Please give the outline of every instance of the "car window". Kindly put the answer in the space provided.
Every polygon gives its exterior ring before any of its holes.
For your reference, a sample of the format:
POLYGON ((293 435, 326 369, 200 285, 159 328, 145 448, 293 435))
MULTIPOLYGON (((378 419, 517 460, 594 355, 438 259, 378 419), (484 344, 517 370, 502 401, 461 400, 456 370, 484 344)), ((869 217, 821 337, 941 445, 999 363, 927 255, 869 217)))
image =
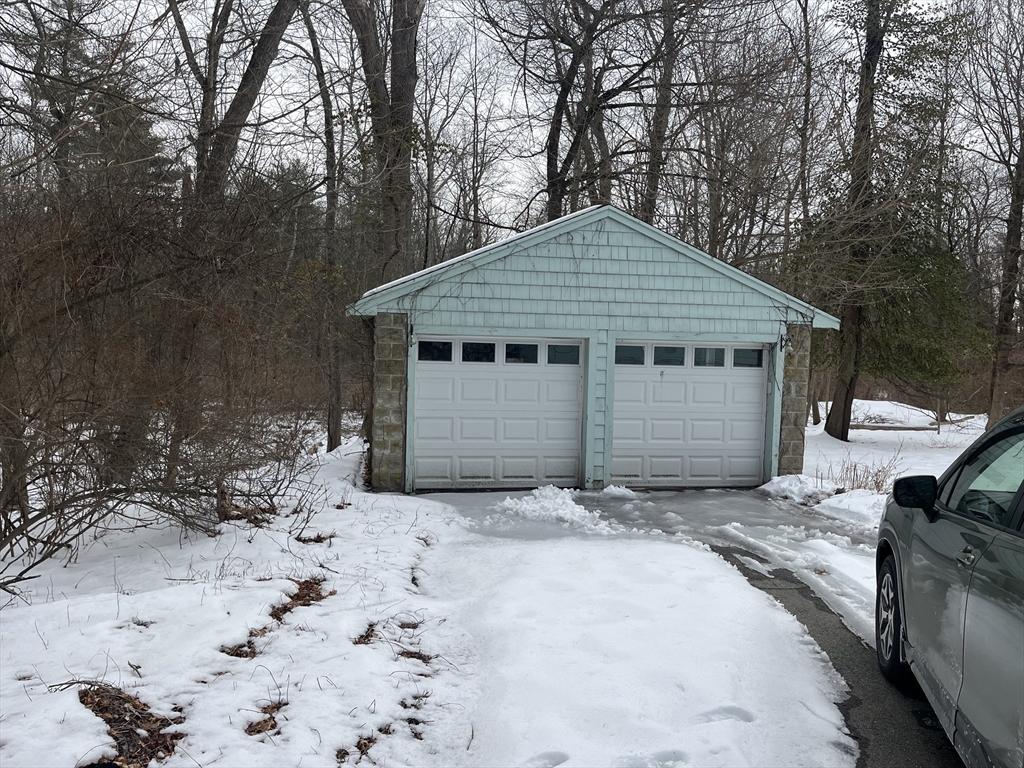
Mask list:
POLYGON ((1009 527, 1013 514, 1013 501, 1024 480, 1024 430, 1015 430, 989 443, 964 463, 946 497, 946 505, 954 512, 986 522, 1009 527))

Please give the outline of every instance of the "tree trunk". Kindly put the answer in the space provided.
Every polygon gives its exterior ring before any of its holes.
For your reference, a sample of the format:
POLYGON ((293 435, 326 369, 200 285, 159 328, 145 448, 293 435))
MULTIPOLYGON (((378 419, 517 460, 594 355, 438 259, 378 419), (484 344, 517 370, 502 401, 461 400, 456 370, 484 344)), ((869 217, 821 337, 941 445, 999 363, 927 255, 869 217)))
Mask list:
POLYGON ((1022 224, 1024 220, 1024 144, 1018 150, 1016 162, 1011 173, 1011 192, 1006 234, 1002 258, 1002 267, 995 327, 995 347, 991 372, 988 427, 990 427, 1020 403, 1014 401, 1008 387, 1009 355, 1014 339, 1014 318, 1018 284, 1021 276, 1022 224))
MULTIPOLYGON (((851 158, 851 181, 847 204, 847 219, 842 230, 849 232, 851 243, 849 254, 851 265, 866 265, 870 259, 869 247, 860 234, 869 224, 872 203, 873 145, 873 123, 876 74, 884 45, 885 26, 882 17, 881 0, 867 0, 866 8, 864 52, 859 71, 858 95, 851 158)), ((857 381, 860 374, 865 313, 857 297, 852 297, 843 312, 840 339, 840 351, 833 394, 833 405, 828 414, 825 430, 831 436, 844 441, 848 441, 850 420, 857 381)))
POLYGON ((412 147, 415 141, 415 96, 418 79, 416 56, 418 31, 424 6, 423 0, 393 0, 391 9, 390 52, 390 80, 386 63, 387 57, 377 29, 377 20, 374 6, 362 0, 341 0, 357 38, 369 100, 375 151, 380 172, 382 277, 393 267, 404 273, 414 268, 410 248, 413 194, 411 176, 412 147))
POLYGON ((300 9, 310 42, 311 51, 321 102, 324 120, 325 168, 324 257, 328 272, 327 292, 324 310, 326 314, 326 334, 325 343, 327 355, 326 375, 327 395, 327 451, 332 451, 341 444, 342 401, 341 351, 339 330, 341 302, 337 300, 335 275, 338 264, 337 219, 338 197, 337 151, 335 142, 333 102, 322 59, 318 36, 307 5, 304 1, 300 9))
POLYGON ((224 189, 230 164, 234 159, 241 134, 258 97, 270 68, 276 58, 280 43, 298 7, 299 0, 277 0, 269 15, 225 115, 214 132, 204 172, 197 174, 196 191, 200 200, 208 201, 218 196, 224 189))
MULTIPOLYGON (((200 68, 175 0, 169 0, 169 7, 174 18, 187 64, 201 87, 203 95, 196 141, 196 175, 193 193, 186 198, 186 212, 182 223, 186 238, 200 238, 197 251, 202 258, 196 284, 187 288, 197 295, 201 292, 201 281, 209 277, 213 259, 211 246, 216 234, 211 232, 242 133, 279 49, 280 43, 299 5, 299 0, 277 0, 269 14, 223 118, 217 126, 212 125, 213 107, 216 103, 217 73, 220 67, 219 46, 227 31, 232 7, 232 0, 217 8, 211 23, 206 59, 206 72, 200 68)), ((202 310, 182 310, 172 344, 177 373, 170 408, 172 426, 166 465, 165 482, 168 487, 175 486, 180 470, 184 443, 195 430, 202 411, 202 404, 198 402, 198 366, 193 358, 197 351, 197 327, 202 310)))
POLYGON ((813 371, 811 375, 810 398, 812 422, 815 426, 821 423, 822 419, 820 404, 820 374, 813 371))
POLYGON ((676 16, 676 4, 671 0, 662 0, 662 21, 663 27, 661 69, 655 88, 655 101, 648 143, 648 155, 643 188, 638 217, 648 223, 653 223, 657 212, 657 202, 665 160, 665 145, 670 116, 673 104, 673 80, 678 48, 675 26, 676 16))
MULTIPOLYGON (((29 514, 28 468, 30 455, 28 447, 29 441, 25 422, 20 416, 20 408, 16 406, 17 399, 13 396, 4 398, 5 407, 0 408, 0 526, 6 527, 9 521, 12 525, 29 514)), ((6 540, 7 530, 0 530, 0 540, 6 540)))
POLYGON ((832 406, 828 413, 825 429, 826 433, 840 440, 847 441, 849 437, 849 429, 855 392, 860 372, 860 357, 862 350, 862 329, 863 311, 861 307, 852 303, 843 311, 840 345, 840 355, 837 367, 832 406))

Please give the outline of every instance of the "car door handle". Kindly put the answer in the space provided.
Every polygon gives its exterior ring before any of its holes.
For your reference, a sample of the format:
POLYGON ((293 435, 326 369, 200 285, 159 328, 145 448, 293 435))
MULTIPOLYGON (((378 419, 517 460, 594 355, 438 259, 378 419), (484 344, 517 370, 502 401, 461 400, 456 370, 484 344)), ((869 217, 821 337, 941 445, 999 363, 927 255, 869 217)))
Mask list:
POLYGON ((969 546, 963 549, 956 557, 958 565, 969 567, 973 566, 977 556, 977 550, 969 546))

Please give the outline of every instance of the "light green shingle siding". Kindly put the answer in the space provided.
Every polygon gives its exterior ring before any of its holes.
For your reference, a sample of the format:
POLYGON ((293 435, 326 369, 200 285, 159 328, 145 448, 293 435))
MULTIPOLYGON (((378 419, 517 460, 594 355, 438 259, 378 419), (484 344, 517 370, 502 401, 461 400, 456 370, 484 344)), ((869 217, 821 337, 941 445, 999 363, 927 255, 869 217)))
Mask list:
MULTIPOLYGON (((569 218, 565 224, 556 223, 504 245, 493 246, 476 256, 371 292, 353 307, 357 313, 407 312, 414 337, 422 334, 565 336, 585 339, 588 346, 584 424, 583 473, 586 484, 604 483, 610 462, 611 418, 606 411, 613 400, 611 351, 616 339, 660 339, 742 341, 776 343, 788 323, 822 323, 831 328, 839 322, 797 300, 741 274, 607 206, 569 218)), ((775 431, 774 419, 769 419, 769 433, 775 431)))

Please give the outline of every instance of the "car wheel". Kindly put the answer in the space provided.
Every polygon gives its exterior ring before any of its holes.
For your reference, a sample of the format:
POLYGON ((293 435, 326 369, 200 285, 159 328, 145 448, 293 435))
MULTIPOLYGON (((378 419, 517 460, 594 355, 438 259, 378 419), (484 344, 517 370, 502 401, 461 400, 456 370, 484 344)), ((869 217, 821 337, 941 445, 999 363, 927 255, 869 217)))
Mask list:
POLYGON ((883 561, 878 571, 877 580, 875 622, 875 641, 877 661, 883 675, 892 682, 903 682, 906 678, 908 666, 901 658, 901 648, 902 626, 898 584, 895 561, 890 554, 883 561))

